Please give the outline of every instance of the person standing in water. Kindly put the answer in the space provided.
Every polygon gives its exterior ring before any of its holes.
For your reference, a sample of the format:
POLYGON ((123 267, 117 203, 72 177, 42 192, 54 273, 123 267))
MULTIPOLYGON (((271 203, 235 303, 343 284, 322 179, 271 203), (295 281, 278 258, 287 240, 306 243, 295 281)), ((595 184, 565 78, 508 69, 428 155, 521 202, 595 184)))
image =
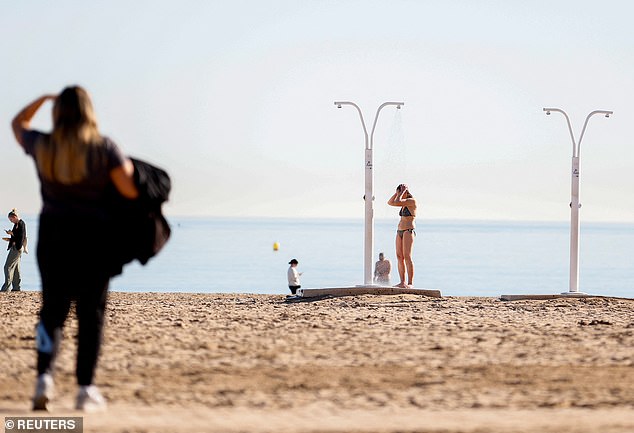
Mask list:
POLYGON ((417 204, 416 200, 409 191, 408 186, 401 183, 386 204, 401 208, 399 212, 400 220, 398 226, 396 237, 396 249, 397 265, 400 281, 395 287, 405 288, 409 288, 413 287, 414 271, 414 266, 412 258, 412 253, 414 241, 416 235, 415 228, 415 221, 417 204))
POLYGON ((388 285, 390 284, 391 263, 387 258, 386 260, 382 251, 379 255, 379 260, 375 263, 374 278, 376 283, 388 285))
POLYGON ((113 141, 100 134, 89 93, 79 86, 69 86, 58 95, 43 95, 24 107, 13 119, 12 128, 16 139, 25 152, 33 158, 40 181, 43 206, 40 213, 37 258, 42 284, 42 303, 36 332, 37 362, 37 380, 33 403, 33 410, 46 410, 54 392, 53 369, 61 341, 63 327, 71 306, 71 301, 75 301, 78 321, 76 375, 79 390, 76 401, 76 409, 86 411, 104 410, 107 403, 93 383, 101 344, 110 273, 108 258, 114 255, 116 247, 112 230, 126 215, 112 215, 110 211, 111 188, 124 198, 132 200, 138 197, 138 191, 134 182, 134 166, 113 141), (46 101, 53 101, 53 127, 50 134, 31 129, 31 120, 46 101))
POLYGON ((296 291, 301 287, 299 276, 303 275, 297 271, 298 262, 296 259, 292 259, 289 263, 289 267, 287 273, 289 289, 290 289, 292 295, 296 295, 296 291))

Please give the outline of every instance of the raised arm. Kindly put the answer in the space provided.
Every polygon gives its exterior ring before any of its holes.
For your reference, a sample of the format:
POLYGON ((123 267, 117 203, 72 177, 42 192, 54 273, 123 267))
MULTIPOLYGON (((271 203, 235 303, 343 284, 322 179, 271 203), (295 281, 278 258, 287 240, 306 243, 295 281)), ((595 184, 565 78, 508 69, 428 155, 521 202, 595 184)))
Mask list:
POLYGON ((389 200, 387 204, 393 206, 397 207, 410 206, 416 206, 416 200, 410 196, 410 198, 404 198, 404 197, 408 191, 407 185, 402 184, 397 187, 397 190, 389 200))
POLYGON ((22 147, 24 146, 22 138, 24 131, 30 129, 30 124, 32 119, 40 107, 48 100, 55 100, 57 95, 43 95, 32 102, 22 109, 14 118, 11 125, 14 134, 17 141, 22 147))
POLYGON ((388 205, 395 206, 401 206, 400 204, 396 204, 396 201, 400 198, 398 197, 402 197, 401 186, 402 185, 399 185, 396 190, 396 191, 390 198, 387 203, 388 205))
POLYGON ((402 198, 405 194, 407 190, 407 186, 403 184, 401 184, 397 187, 396 191, 389 200, 387 204, 392 206, 399 207, 405 206, 405 199, 402 198))

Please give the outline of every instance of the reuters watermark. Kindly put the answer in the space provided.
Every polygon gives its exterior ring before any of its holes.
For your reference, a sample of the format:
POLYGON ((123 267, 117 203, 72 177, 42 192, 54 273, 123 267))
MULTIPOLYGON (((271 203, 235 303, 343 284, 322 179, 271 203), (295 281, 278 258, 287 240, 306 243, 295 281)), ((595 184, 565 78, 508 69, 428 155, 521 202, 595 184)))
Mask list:
POLYGON ((83 417, 5 417, 5 433, 83 433, 83 417))

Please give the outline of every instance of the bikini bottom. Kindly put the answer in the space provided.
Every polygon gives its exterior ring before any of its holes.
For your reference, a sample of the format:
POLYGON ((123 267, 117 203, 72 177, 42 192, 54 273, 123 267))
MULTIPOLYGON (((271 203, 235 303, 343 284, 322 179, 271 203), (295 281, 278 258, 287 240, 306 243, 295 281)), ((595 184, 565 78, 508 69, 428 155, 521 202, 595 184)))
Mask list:
POLYGON ((416 235, 415 229, 411 228, 412 229, 401 230, 397 230, 397 233, 400 238, 403 238, 403 234, 406 232, 409 232, 413 234, 413 236, 417 236, 416 235))

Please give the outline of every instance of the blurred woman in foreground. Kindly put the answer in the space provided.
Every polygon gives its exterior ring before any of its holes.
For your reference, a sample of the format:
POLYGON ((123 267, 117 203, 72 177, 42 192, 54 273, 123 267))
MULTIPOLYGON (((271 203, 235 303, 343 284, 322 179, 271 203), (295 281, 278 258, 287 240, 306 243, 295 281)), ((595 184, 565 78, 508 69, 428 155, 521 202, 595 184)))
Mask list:
MULTIPOLYGON (((54 390, 52 374, 65 320, 74 299, 79 326, 76 368, 76 376, 79 387, 76 403, 76 409, 89 411, 106 409, 106 402, 92 382, 99 354, 110 273, 107 260, 113 248, 113 217, 108 211, 109 192, 112 184, 117 192, 129 200, 138 196, 133 177, 134 169, 130 160, 123 155, 115 143, 100 134, 90 98, 82 87, 72 86, 64 89, 60 95, 42 95, 22 109, 13 120, 12 128, 19 145, 34 159, 40 181, 43 206, 40 215, 37 255, 42 284, 42 305, 36 333, 37 355, 37 381, 33 404, 33 410, 46 410, 54 390), (31 119, 46 101, 53 102, 53 128, 50 134, 30 129, 31 119)), ((120 215, 121 223, 125 223, 125 215, 120 215)))

